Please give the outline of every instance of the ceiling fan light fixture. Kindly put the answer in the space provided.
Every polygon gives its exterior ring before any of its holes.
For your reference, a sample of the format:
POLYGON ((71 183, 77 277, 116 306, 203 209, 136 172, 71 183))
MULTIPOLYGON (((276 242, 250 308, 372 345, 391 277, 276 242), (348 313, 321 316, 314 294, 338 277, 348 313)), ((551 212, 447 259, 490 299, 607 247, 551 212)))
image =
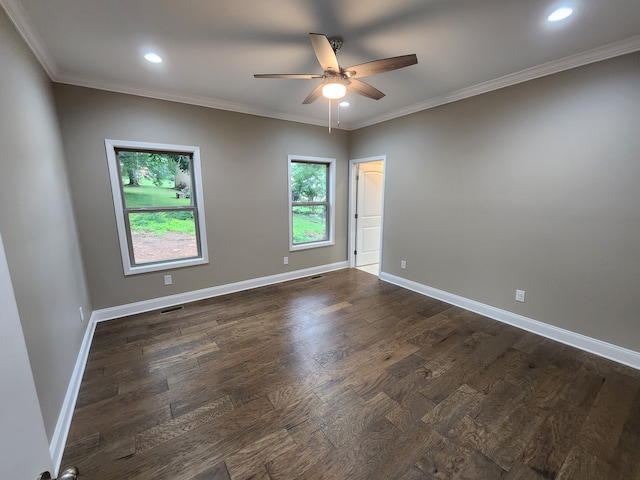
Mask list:
POLYGON ((338 99, 343 98, 346 94, 346 86, 340 82, 334 81, 329 83, 324 84, 322 88, 322 94, 325 98, 330 99, 338 99))

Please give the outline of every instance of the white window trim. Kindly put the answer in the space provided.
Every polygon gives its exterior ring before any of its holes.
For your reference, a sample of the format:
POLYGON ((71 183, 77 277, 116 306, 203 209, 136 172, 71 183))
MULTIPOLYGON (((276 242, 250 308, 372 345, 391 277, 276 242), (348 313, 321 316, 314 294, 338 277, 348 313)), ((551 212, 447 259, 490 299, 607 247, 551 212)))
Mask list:
POLYGON ((114 207, 124 274, 129 275, 159 271, 209 263, 206 234, 200 155, 199 147, 178 145, 105 139, 105 145, 108 163, 114 207), (168 152, 187 152, 192 154, 194 188, 197 212, 201 256, 196 258, 180 259, 145 265, 132 265, 129 255, 129 250, 124 213, 124 208, 121 191, 121 181, 116 151, 120 148, 127 148, 147 150, 156 150, 168 152))
POLYGON ((295 251, 321 247, 330 246, 335 244, 335 197, 336 159, 332 158, 292 155, 288 155, 288 174, 287 178, 288 190, 289 230, 289 251, 295 251), (298 244, 293 244, 293 224, 291 180, 291 164, 296 161, 321 163, 329 165, 329 174, 328 185, 329 193, 328 197, 329 205, 328 212, 329 220, 328 224, 329 234, 328 240, 298 244))

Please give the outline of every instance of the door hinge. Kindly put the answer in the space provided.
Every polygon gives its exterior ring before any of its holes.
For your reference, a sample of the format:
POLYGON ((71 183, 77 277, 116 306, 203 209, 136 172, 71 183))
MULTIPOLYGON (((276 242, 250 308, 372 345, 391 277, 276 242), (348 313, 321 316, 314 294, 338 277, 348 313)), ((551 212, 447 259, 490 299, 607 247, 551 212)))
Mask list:
POLYGON ((358 219, 358 215, 357 212, 355 215, 355 219, 358 219))
POLYGON ((354 250, 354 255, 357 255, 357 250, 354 250))

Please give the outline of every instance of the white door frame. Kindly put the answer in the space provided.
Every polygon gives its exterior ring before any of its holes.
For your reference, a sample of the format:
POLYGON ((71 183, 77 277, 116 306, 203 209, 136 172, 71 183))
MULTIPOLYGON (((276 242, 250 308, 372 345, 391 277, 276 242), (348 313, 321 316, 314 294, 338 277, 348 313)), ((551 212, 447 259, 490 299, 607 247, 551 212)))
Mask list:
POLYGON ((349 160, 349 249, 348 256, 350 269, 355 267, 355 257, 354 252, 356 248, 356 221, 355 217, 357 197, 356 184, 357 165, 362 163, 382 161, 383 176, 382 189, 382 196, 381 200, 382 208, 381 228, 380 239, 380 256, 379 263, 382 268, 383 236, 384 238, 384 204, 386 177, 386 155, 378 155, 374 156, 349 160))

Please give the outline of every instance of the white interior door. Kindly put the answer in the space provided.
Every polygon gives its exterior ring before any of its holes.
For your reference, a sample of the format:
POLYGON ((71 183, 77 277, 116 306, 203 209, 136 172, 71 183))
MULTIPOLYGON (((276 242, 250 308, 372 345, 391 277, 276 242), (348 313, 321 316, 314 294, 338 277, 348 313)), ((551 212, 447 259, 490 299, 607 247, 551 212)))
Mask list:
POLYGON ((366 162, 358 164, 357 193, 356 210, 357 214, 356 233, 356 267, 378 263, 380 258, 382 215, 383 164, 382 160, 373 162, 366 162))
POLYGON ((4 476, 15 478, 36 479, 41 472, 48 471, 55 474, 32 372, 27 351, 1 236, 0 237, 0 383, 3 387, 3 393, 0 397, 0 463, 4 476))

